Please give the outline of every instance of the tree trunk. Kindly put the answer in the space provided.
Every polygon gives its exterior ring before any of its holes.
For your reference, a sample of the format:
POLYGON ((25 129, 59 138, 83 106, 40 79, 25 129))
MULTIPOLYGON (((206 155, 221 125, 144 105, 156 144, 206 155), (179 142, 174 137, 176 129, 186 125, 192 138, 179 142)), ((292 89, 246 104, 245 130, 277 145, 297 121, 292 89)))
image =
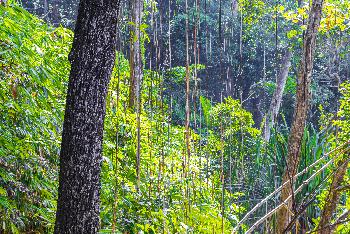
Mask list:
POLYGON ((140 159, 141 143, 140 122, 141 102, 140 95, 141 83, 143 76, 143 69, 141 49, 141 26, 142 22, 143 2, 142 0, 135 0, 131 2, 132 19, 133 25, 133 29, 131 32, 130 57, 130 76, 129 99, 129 108, 134 109, 136 105, 137 124, 136 128, 137 133, 136 158, 136 175, 137 179, 136 190, 139 191, 140 183, 140 159))
POLYGON ((44 0, 44 17, 42 17, 46 20, 44 21, 48 21, 48 1, 46 0, 44 0))
POLYGON ((103 1, 93 0, 80 0, 78 18, 76 23, 75 34, 72 48, 69 58, 71 66, 63 128, 60 161, 59 185, 55 229, 55 233, 97 233, 99 228, 100 194, 100 168, 102 159, 101 155, 106 96, 112 70, 115 60, 116 28, 119 5, 119 0, 107 0, 103 1))
POLYGON ((129 108, 133 108, 137 105, 137 101, 139 93, 141 80, 142 80, 143 72, 142 67, 143 67, 142 63, 141 48, 141 32, 140 28, 142 23, 143 1, 139 0, 135 0, 131 2, 132 21, 133 23, 130 38, 131 42, 130 43, 130 76, 129 99, 129 108))
POLYGON ((319 225, 317 229, 319 234, 329 234, 333 232, 334 230, 333 226, 328 225, 332 222, 332 217, 336 209, 342 190, 340 189, 342 184, 344 180, 344 177, 348 167, 348 163, 349 161, 348 157, 344 157, 344 159, 339 162, 334 175, 332 181, 326 201, 322 212, 320 221, 319 225))
MULTIPOLYGON (((189 34, 188 36, 189 30, 189 19, 188 4, 187 0, 185 1, 186 7, 185 5, 186 11, 186 20, 185 24, 186 24, 185 28, 186 46, 186 76, 185 80, 186 84, 186 108, 185 106, 186 111, 185 132, 186 149, 187 153, 187 157, 188 169, 189 167, 189 163, 191 154, 190 141, 190 98, 189 100, 190 94, 190 80, 189 59, 189 34)), ((185 161, 185 166, 186 164, 186 159, 185 161)))
MULTIPOLYGON (((303 52, 299 66, 298 79, 298 84, 296 98, 296 104, 294 112, 294 116, 289 139, 288 144, 288 152, 286 160, 287 165, 283 176, 282 183, 283 184, 293 177, 296 174, 299 163, 300 148, 306 123, 308 110, 311 97, 311 92, 310 88, 314 53, 316 45, 316 37, 320 23, 322 12, 323 0, 316 0, 312 2, 307 29, 305 34, 303 46, 303 52)), ((291 216, 290 209, 291 211, 294 198, 279 210, 277 220, 277 232, 282 233, 287 226, 291 216)), ((281 192, 281 200, 282 202, 292 194, 293 180, 288 185, 283 188, 281 192)))
POLYGON ((276 83, 277 83, 276 89, 273 95, 268 112, 266 117, 264 129, 264 137, 265 141, 269 141, 271 132, 271 127, 273 127, 277 118, 281 104, 284 90, 288 75, 289 69, 291 65, 292 52, 287 49, 284 56, 282 61, 282 65, 279 72, 276 83))
MULTIPOLYGON (((57 27, 60 24, 61 20, 60 7, 62 4, 63 3, 59 0, 52 0, 51 4, 52 6, 51 15, 50 19, 52 24, 57 27)), ((46 14, 48 13, 46 8, 45 17, 45 19, 47 19, 47 15, 46 14)), ((46 6, 47 8, 48 4, 47 0, 45 0, 46 6)))

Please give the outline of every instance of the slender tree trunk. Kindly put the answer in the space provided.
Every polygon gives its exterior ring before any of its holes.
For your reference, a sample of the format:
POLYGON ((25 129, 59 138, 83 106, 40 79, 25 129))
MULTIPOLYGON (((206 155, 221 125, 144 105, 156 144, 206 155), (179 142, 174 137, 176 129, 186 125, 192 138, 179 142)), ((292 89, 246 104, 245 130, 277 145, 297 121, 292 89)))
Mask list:
MULTIPOLYGON (((118 169, 119 169, 118 163, 119 157, 118 158, 119 146, 119 122, 117 122, 116 125, 116 136, 115 141, 116 139, 115 158, 115 166, 114 170, 115 174, 115 180, 114 197, 113 210, 112 229, 112 234, 116 233, 117 217, 118 197, 118 181, 119 173, 118 169)), ((118 55, 117 65, 118 67, 117 77, 118 77, 117 89, 116 108, 116 112, 120 111, 119 110, 120 89, 120 81, 121 77, 120 70, 120 55, 118 55)), ((119 49, 118 49, 120 52, 120 45, 119 43, 119 49)), ((118 33, 118 38, 120 38, 120 36, 118 33)))
POLYGON ((190 194, 188 182, 188 178, 190 171, 191 146, 190 143, 191 139, 190 138, 190 81, 189 58, 190 60, 189 53, 189 19, 188 2, 189 1, 185 0, 186 22, 185 21, 186 26, 185 30, 186 56, 186 77, 185 81, 186 85, 186 105, 185 109, 186 109, 185 132, 186 154, 184 157, 184 163, 183 161, 184 169, 184 177, 186 182, 185 195, 185 200, 188 199, 185 202, 185 219, 186 223, 189 220, 190 216, 190 194))
MULTIPOLYGON (((224 229, 224 225, 225 207, 225 182, 224 163, 224 140, 225 142, 224 135, 223 120, 224 119, 220 118, 220 134, 221 152, 221 162, 220 167, 221 191, 221 233, 224 234, 225 230, 224 229)), ((222 92, 221 94, 221 103, 223 103, 222 92)))
POLYGON ((47 22, 48 20, 48 1, 46 0, 44 0, 44 18, 47 22))
POLYGON ((327 198, 322 212, 321 217, 318 228, 318 233, 321 234, 328 234, 333 233, 334 230, 332 226, 328 225, 332 222, 332 217, 335 211, 340 198, 341 192, 344 190, 341 190, 341 185, 344 181, 344 177, 347 171, 348 165, 349 160, 348 157, 344 157, 344 159, 339 162, 335 174, 334 174, 327 198))
POLYGON ((238 74, 235 84, 236 82, 236 96, 241 102, 242 104, 243 77, 243 10, 241 7, 240 12, 240 23, 239 50, 239 61, 238 74))
MULTIPOLYGON (((58 26, 60 24, 61 18, 60 10, 59 10, 62 3, 60 0, 52 0, 52 6, 51 17, 51 22, 54 26, 58 26)), ((47 0, 45 0, 46 6, 48 5, 47 0)), ((44 13, 47 14, 47 12, 44 13)))
POLYGON ((270 137, 271 129, 274 125, 281 105, 284 90, 288 75, 289 69, 291 65, 292 52, 287 49, 284 56, 282 61, 282 65, 278 74, 276 83, 277 83, 276 89, 273 95, 268 112, 266 117, 264 129, 264 137, 265 141, 269 141, 270 137))
MULTIPOLYGON (((299 66, 298 79, 298 84, 296 98, 296 104, 294 112, 294 116, 289 139, 288 144, 288 152, 286 160, 287 165, 283 176, 282 183, 283 184, 293 177, 296 174, 299 163, 300 148, 305 126, 306 125, 307 115, 311 98, 311 92, 310 88, 311 84, 311 78, 313 66, 313 60, 316 43, 316 38, 322 14, 323 0, 314 0, 311 7, 308 24, 303 43, 303 52, 299 66)), ((293 198, 291 202, 287 202, 287 204, 279 210, 277 220, 277 232, 282 233, 287 226, 291 216, 290 210, 292 210, 293 198)), ((283 201, 293 194, 292 188, 294 184, 292 180, 289 184, 282 189, 281 194, 281 201, 283 201)))
POLYGON ((186 98, 186 112, 185 131, 186 144, 187 158, 187 163, 189 163, 191 153, 190 150, 190 79, 189 60, 189 34, 188 36, 189 26, 188 4, 187 0, 186 1, 186 50, 186 98))
POLYGON ((234 18, 237 14, 238 8, 238 0, 232 0, 231 7, 232 13, 232 15, 234 18))
POLYGON ((169 58, 168 65, 171 70, 172 66, 172 53, 171 36, 171 16, 172 18, 171 14, 172 10, 171 12, 171 6, 172 0, 168 0, 168 51, 169 55, 168 53, 169 58))
POLYGON ((132 0, 131 3, 131 20, 133 24, 132 26, 130 38, 130 76, 129 99, 129 108, 133 108, 137 105, 138 93, 140 89, 140 84, 142 79, 143 73, 143 69, 141 51, 141 31, 140 29, 142 21, 143 4, 143 0, 132 0))
POLYGON ((72 49, 69 58, 71 66, 63 128, 60 161, 59 186, 55 229, 55 233, 97 233, 99 228, 100 196, 100 168, 102 160, 101 156, 106 96, 112 70, 115 60, 116 29, 119 5, 119 1, 113 0, 98 1, 94 0, 80 0, 79 10, 72 49))
POLYGON ((136 113, 137 117, 136 124, 137 124, 136 131, 137 138, 136 153, 136 173, 137 181, 136 188, 138 192, 140 185, 140 155, 141 147, 140 138, 141 140, 140 123, 141 101, 140 97, 141 83, 143 76, 143 66, 141 50, 141 26, 142 22, 143 2, 142 0, 135 0, 131 2, 131 11, 132 16, 133 28, 131 31, 130 56, 130 76, 129 99, 129 108, 133 109, 136 105, 136 113))

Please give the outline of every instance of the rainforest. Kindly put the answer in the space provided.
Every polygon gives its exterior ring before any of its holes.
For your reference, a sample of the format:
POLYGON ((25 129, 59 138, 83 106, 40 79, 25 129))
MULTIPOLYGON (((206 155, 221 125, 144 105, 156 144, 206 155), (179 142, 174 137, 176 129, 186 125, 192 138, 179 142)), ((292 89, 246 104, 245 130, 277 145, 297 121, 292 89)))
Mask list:
POLYGON ((113 233, 127 234, 158 233, 263 233, 287 233, 350 234, 350 0, 342 0, 74 0, 0 0, 0 234, 28 233, 82 234, 113 233))

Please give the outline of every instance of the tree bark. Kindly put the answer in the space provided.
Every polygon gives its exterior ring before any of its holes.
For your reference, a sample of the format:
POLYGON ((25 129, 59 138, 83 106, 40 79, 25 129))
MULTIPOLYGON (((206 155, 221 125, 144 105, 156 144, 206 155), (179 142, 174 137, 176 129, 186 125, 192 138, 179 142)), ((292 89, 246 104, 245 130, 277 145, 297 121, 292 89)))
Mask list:
POLYGON ((93 0, 81 0, 79 5, 78 18, 76 23, 74 40, 69 58, 71 66, 63 128, 60 158, 60 164, 58 198, 56 216, 55 233, 97 233, 99 228, 100 196, 100 175, 102 156, 101 156, 106 96, 112 70, 115 61, 116 33, 119 4, 119 0, 107 0, 103 1, 93 0))
POLYGON ((264 137, 265 141, 269 141, 271 132, 271 127, 273 127, 277 118, 282 101, 283 95, 284 90, 288 75, 289 69, 291 65, 292 52, 288 49, 287 49, 284 56, 282 60, 282 65, 279 72, 276 83, 276 89, 273 95, 268 112, 266 117, 264 129, 264 137))
POLYGON ((337 205, 339 201, 342 190, 340 189, 342 184, 344 180, 344 177, 348 167, 348 163, 349 161, 348 157, 343 157, 345 158, 338 163, 338 167, 335 172, 332 181, 326 201, 322 212, 320 221, 317 229, 319 234, 329 234, 334 232, 334 227, 329 225, 332 221, 332 217, 336 209, 337 205))
POLYGON ((141 158, 140 154, 141 148, 140 118, 141 106, 140 92, 141 88, 141 84, 143 76, 143 67, 141 49, 141 38, 142 34, 141 29, 142 20, 143 4, 143 0, 135 0, 131 2, 131 6, 133 27, 130 34, 131 38, 130 47, 130 75, 129 98, 129 108, 134 110, 136 106, 136 110, 137 134, 136 157, 136 175, 137 179, 136 190, 139 191, 140 183, 140 176, 141 172, 140 165, 141 158))
MULTIPOLYGON (((186 15, 185 30, 186 56, 186 75, 185 79, 186 85, 186 104, 185 109, 186 113, 185 128, 185 137, 186 145, 187 157, 188 169, 189 167, 189 163, 191 154, 190 141, 190 78, 189 59, 190 61, 189 54, 189 19, 188 4, 187 0, 185 2, 186 15)), ((185 166, 186 164, 186 157, 185 159, 185 166)))
MULTIPOLYGON (((293 178, 297 171, 299 163, 300 148, 306 123, 310 100, 311 100, 311 91, 310 87, 311 83, 311 78, 313 66, 313 60, 316 43, 316 38, 322 14, 323 0, 316 0, 312 2, 307 28, 304 39, 303 48, 303 52, 299 66, 298 77, 298 82, 296 98, 296 104, 294 112, 294 116, 289 139, 288 144, 288 153, 286 159, 286 168, 282 180, 282 184, 293 178)), ((287 202, 286 206, 281 208, 278 213, 277 222, 277 232, 282 233, 287 226, 291 216, 290 210, 292 210, 293 198, 291 202, 287 202)), ((293 180, 281 190, 281 200, 282 202, 292 194, 293 180)))
POLYGON ((130 76, 129 99, 129 108, 133 108, 137 105, 137 101, 139 93, 141 80, 142 80, 143 72, 142 68, 143 68, 142 62, 141 47, 141 32, 140 28, 142 23, 143 1, 139 0, 133 0, 131 3, 132 19, 131 19, 133 23, 130 38, 131 36, 130 49, 130 76))
POLYGON ((48 1, 46 0, 44 0, 44 17, 42 17, 46 20, 44 21, 48 21, 48 1))
MULTIPOLYGON (((52 8, 51 11, 51 15, 50 20, 53 25, 57 27, 60 23, 61 20, 60 7, 62 4, 63 3, 59 0, 52 0, 51 4, 52 8)), ((46 6, 48 5, 47 0, 45 0, 46 6)), ((44 13, 47 14, 47 12, 44 13)), ((47 20, 47 15, 46 18, 47 20)))

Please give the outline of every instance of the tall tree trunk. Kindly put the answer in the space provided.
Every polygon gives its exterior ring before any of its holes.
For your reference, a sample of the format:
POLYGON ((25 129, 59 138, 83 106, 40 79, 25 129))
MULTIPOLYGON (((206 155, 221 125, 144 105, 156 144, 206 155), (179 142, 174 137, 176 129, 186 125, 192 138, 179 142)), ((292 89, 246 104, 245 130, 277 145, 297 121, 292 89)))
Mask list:
POLYGON ((141 145, 140 141, 141 137, 140 128, 140 121, 141 101, 140 97, 141 83, 143 75, 143 69, 141 49, 141 26, 142 22, 143 2, 142 0, 135 0, 131 2, 131 12, 132 16, 133 28, 131 31, 130 56, 130 76, 129 99, 129 108, 134 109, 136 108, 136 125, 137 123, 136 130, 137 139, 136 150, 136 177, 137 179, 136 190, 139 191, 140 183, 140 157, 141 145))
MULTIPOLYGON (((314 53, 316 45, 316 37, 320 23, 322 12, 323 0, 313 0, 309 16, 307 30, 305 34, 303 45, 303 52, 299 66, 298 79, 298 84, 296 98, 296 103, 291 131, 288 143, 288 152, 286 160, 287 165, 282 180, 282 184, 293 178, 296 174, 299 163, 300 148, 306 123, 308 110, 311 97, 311 92, 310 88, 314 53)), ((290 199, 293 201, 287 202, 286 206, 281 208, 278 213, 277 222, 277 232, 282 233, 287 226, 291 216, 290 210, 292 210, 292 205, 295 199, 290 199)), ((289 197, 292 194, 293 180, 281 190, 281 200, 282 202, 289 197)))
POLYGON ((101 156, 106 96, 112 70, 115 61, 116 27, 118 18, 119 0, 107 0, 103 1, 93 0, 80 0, 78 18, 76 23, 75 34, 72 48, 69 58, 71 66, 63 128, 60 158, 59 186, 55 229, 55 233, 97 233, 99 228, 100 196, 100 176, 102 156, 101 156))
POLYGON ((332 217, 335 211, 340 198, 341 192, 343 191, 341 188, 341 184, 343 183, 345 174, 347 170, 349 161, 348 156, 347 158, 344 154, 344 159, 339 161, 335 172, 332 181, 327 198, 326 199, 324 207, 322 212, 321 217, 318 228, 318 233, 321 234, 325 234, 334 233, 332 232, 334 231, 333 226, 328 225, 332 222, 332 217))
MULTIPOLYGON (((185 106, 186 112, 185 131, 185 135, 187 159, 187 164, 188 162, 189 163, 191 153, 190 146, 190 80, 189 59, 189 34, 188 36, 189 30, 189 21, 188 4, 187 0, 186 0, 185 5, 186 3, 186 23, 185 21, 186 26, 185 30, 186 44, 186 80, 185 78, 186 86, 186 108, 185 106)), ((188 164, 188 168, 189 168, 189 164, 188 164)))
MULTIPOLYGON (((52 5, 51 16, 50 18, 51 22, 54 26, 58 26, 59 25, 61 20, 60 7, 62 5, 62 1, 60 0, 52 0, 51 5, 52 5)), ((48 7, 48 3, 47 0, 45 0, 46 7, 48 7)), ((46 9, 45 16, 48 12, 46 11, 49 9, 46 9)), ((45 17, 47 17, 46 15, 45 17)))
POLYGON ((291 65, 292 52, 287 49, 284 56, 282 60, 282 65, 278 74, 276 84, 276 89, 273 95, 267 115, 266 116, 265 124, 264 129, 264 137, 265 141, 269 141, 271 132, 271 127, 273 127, 275 123, 281 104, 284 90, 288 75, 289 69, 291 65))
POLYGON ((140 29, 142 21, 143 4, 143 0, 132 0, 131 3, 131 11, 132 17, 131 15, 132 26, 130 38, 131 42, 130 43, 130 76, 129 99, 129 107, 134 108, 137 103, 137 99, 139 94, 140 86, 143 74, 142 66, 141 45, 141 31, 140 29))
POLYGON ((48 20, 48 1, 46 0, 44 0, 44 8, 43 6, 44 10, 44 17, 43 17, 47 22, 48 20))
POLYGON ((172 3, 171 5, 172 1, 173 0, 168 0, 168 57, 169 55, 168 60, 168 65, 171 70, 172 66, 172 53, 171 36, 171 29, 172 31, 171 24, 171 19, 172 15, 171 14, 172 10, 171 9, 172 3))
MULTIPOLYGON (((185 109, 186 113, 185 126, 185 134, 186 152, 184 156, 183 162, 184 176, 184 181, 190 181, 187 176, 191 176, 190 173, 191 144, 190 129, 190 70, 189 66, 190 62, 189 49, 189 19, 188 0, 185 0, 185 10, 186 14, 185 27, 185 33, 186 55, 186 75, 185 79, 186 89, 186 104, 185 109)), ((190 198, 190 194, 188 182, 186 182, 185 192, 184 194, 185 198, 184 199, 185 219, 186 223, 190 217, 190 211, 191 213, 190 206, 191 201, 190 198)))

